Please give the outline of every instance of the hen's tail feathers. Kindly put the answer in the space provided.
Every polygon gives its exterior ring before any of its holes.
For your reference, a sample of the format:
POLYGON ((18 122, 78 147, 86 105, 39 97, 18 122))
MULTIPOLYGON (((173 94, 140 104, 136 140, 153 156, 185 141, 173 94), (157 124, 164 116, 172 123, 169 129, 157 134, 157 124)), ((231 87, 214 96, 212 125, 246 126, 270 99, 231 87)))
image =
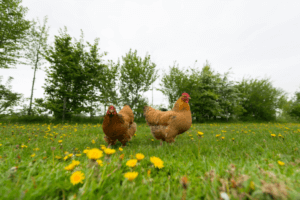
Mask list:
POLYGON ((137 129, 137 126, 135 122, 133 122, 129 128, 128 131, 128 135, 129 133, 130 137, 134 137, 133 136, 135 133, 137 129))

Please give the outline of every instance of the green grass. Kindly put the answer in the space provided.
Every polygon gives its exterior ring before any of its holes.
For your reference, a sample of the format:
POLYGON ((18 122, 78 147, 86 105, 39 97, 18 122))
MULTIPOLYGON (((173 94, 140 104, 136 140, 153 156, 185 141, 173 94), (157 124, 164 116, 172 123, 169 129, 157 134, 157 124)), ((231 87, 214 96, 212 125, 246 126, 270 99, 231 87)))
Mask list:
POLYGON ((58 124, 7 124, 1 123, 0 128, 0 199, 75 199, 135 199, 220 199, 220 192, 225 192, 233 199, 300 199, 300 125, 289 123, 284 124, 274 123, 247 123, 193 124, 189 131, 177 137, 175 143, 171 144, 164 143, 160 146, 160 142, 154 139, 147 124, 138 124, 138 129, 136 135, 122 152, 118 150, 121 145, 119 142, 113 147, 117 152, 111 156, 102 157, 104 165, 101 167, 92 163, 82 151, 88 148, 100 148, 100 145, 107 145, 103 139, 104 134, 100 125, 80 124, 76 125, 58 124), (86 174, 82 184, 73 185, 70 181, 71 173, 63 168, 71 163, 73 158, 81 162, 73 171, 79 170, 86 174), (135 153, 142 153, 146 157, 133 169, 125 165, 128 160, 135 157, 135 153), (155 156, 164 161, 164 168, 156 169, 150 161, 150 156, 155 156), (124 177, 125 172, 134 171, 139 173, 136 179, 129 181, 124 177), (81 156, 63 160, 66 151, 75 154, 81 154, 81 156), (181 181, 184 176, 189 180, 186 190, 181 181), (204 132, 202 139, 197 135, 198 131, 204 132), (122 153, 126 156, 122 160, 118 159, 122 153), (285 162, 283 166, 279 165, 278 161, 285 162), (62 159, 54 158, 61 155, 62 159), (280 133, 284 137, 277 137, 280 133), (150 176, 146 173, 151 170, 150 176), (22 144, 28 146, 22 148, 22 144), (216 137, 217 133, 222 135, 216 137), (277 135, 273 138, 271 134, 277 135), (57 142, 62 139, 62 143, 57 142), (95 140, 94 145, 91 140, 95 140))

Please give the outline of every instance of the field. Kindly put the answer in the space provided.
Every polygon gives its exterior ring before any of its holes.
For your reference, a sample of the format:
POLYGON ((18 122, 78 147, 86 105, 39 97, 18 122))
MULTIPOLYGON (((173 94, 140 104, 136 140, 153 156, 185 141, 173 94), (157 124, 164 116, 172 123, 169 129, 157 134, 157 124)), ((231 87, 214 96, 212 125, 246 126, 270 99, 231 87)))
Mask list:
POLYGON ((217 199, 226 194, 232 199, 300 199, 300 124, 261 123, 193 124, 189 131, 177 137, 175 143, 171 144, 164 143, 160 147, 160 142, 154 139, 150 132, 150 128, 145 124, 138 124, 137 134, 123 150, 119 142, 110 148, 117 150, 110 155, 103 153, 98 162, 88 158, 88 150, 95 148, 105 149, 104 135, 100 124, 80 124, 76 125, 60 124, 9 124, 1 123, 0 128, 0 199, 164 199, 217 199), (71 182, 70 177, 76 171, 82 171, 82 183, 74 184, 77 180, 71 182), (132 167, 126 165, 128 160, 135 159, 137 153, 143 154, 144 158, 135 164, 131 160, 132 167), (124 177, 125 173, 133 171, 138 172, 137 177, 130 180, 124 177), (158 161, 151 162, 149 158, 154 156, 160 158, 163 164, 158 161), (79 161, 76 165, 70 165, 74 160, 79 161), (155 167, 154 163, 160 167, 155 167))

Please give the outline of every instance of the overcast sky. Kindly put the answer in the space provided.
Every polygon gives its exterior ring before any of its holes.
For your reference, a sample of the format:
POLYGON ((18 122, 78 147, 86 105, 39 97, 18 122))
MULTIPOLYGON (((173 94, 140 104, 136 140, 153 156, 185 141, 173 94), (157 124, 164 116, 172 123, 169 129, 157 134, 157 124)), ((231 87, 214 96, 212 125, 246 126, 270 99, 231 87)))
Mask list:
MULTIPOLYGON (((281 88, 288 93, 291 98, 296 90, 300 91, 300 0, 281 1, 277 0, 252 1, 232 0, 155 0, 149 1, 134 0, 23 0, 22 5, 28 8, 27 19, 39 18, 41 22, 44 16, 48 15, 48 25, 50 29, 49 44, 53 45, 54 35, 58 35, 58 29, 67 26, 69 35, 78 39, 82 28, 85 41, 93 42, 96 37, 100 38, 100 47, 102 52, 108 51, 106 58, 116 61, 127 53, 130 49, 137 50, 139 56, 144 57, 148 51, 151 56, 152 62, 156 63, 160 73, 167 72, 169 68, 176 60, 180 67, 194 66, 195 60, 198 60, 196 65, 200 70, 207 59, 214 70, 222 74, 231 68, 232 80, 240 81, 244 77, 261 78, 270 77, 275 87, 281 88)), ((23 93, 26 98, 30 96, 33 74, 33 70, 26 66, 18 66, 17 69, 0 69, 0 74, 4 76, 4 83, 9 75, 15 78, 12 83, 14 92, 23 93)), ((43 97, 43 89, 45 74, 42 70, 37 75, 34 97, 38 98, 43 97)), ((167 98, 158 91, 154 91, 154 104, 168 104, 167 98)), ((146 93, 151 104, 152 100, 151 91, 146 93)), ((160 79, 155 82, 154 86, 159 88, 160 79)), ((45 67, 50 65, 45 63, 45 67)))

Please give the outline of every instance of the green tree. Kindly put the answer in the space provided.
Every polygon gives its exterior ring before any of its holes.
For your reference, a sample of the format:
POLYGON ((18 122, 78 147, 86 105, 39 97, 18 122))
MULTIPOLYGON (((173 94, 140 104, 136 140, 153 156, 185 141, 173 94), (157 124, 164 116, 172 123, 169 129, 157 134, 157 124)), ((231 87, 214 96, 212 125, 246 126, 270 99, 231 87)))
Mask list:
POLYGON ((241 117, 245 120, 259 120, 268 121, 276 119, 276 110, 279 106, 279 99, 283 92, 282 90, 273 87, 270 79, 266 78, 267 79, 256 80, 258 79, 244 79, 236 86, 242 94, 243 101, 242 104, 243 108, 246 110, 241 117))
POLYGON ((136 55, 138 54, 136 49, 133 53, 130 48, 130 50, 125 57, 122 57, 123 63, 120 68, 120 85, 121 101, 130 105, 133 110, 136 109, 136 105, 142 101, 142 94, 150 89, 151 84, 155 81, 158 77, 157 71, 155 70, 156 66, 150 59, 150 55, 146 55, 144 59, 136 55))
POLYGON ((24 19, 28 9, 20 5, 21 0, 0 0, 0 59, 0 68, 9 68, 14 65, 21 63, 20 58, 23 56, 21 52, 24 46, 27 42, 27 32, 31 25, 30 21, 24 19))
POLYGON ((291 106, 289 111, 289 115, 297 120, 299 120, 300 118, 300 91, 296 91, 298 92, 295 92, 295 95, 292 101, 291 106))
POLYGON ((219 96, 217 101, 220 105, 221 111, 219 114, 222 118, 227 120, 231 118, 236 118, 241 115, 245 112, 245 110, 242 106, 242 95, 239 91, 237 87, 235 86, 234 81, 230 81, 228 77, 229 77, 229 72, 227 72, 223 75, 218 92, 219 96))
POLYGON ((31 94, 30 98, 30 102, 28 111, 28 115, 32 115, 32 109, 33 95, 35 80, 36 75, 36 71, 44 64, 43 61, 45 60, 43 55, 42 54, 47 48, 47 42, 49 27, 47 29, 46 25, 47 21, 47 16, 46 18, 45 16, 43 25, 41 27, 39 20, 37 20, 40 26, 36 26, 37 23, 34 20, 32 26, 29 31, 28 37, 29 41, 27 46, 25 46, 25 57, 31 66, 33 66, 34 72, 34 74, 32 84, 31 94))
POLYGON ((208 120, 216 117, 221 115, 222 109, 218 101, 220 96, 219 91, 220 86, 222 82, 221 75, 213 71, 208 62, 205 63, 201 71, 197 69, 192 69, 192 73, 190 77, 191 84, 189 88, 192 88, 190 93, 192 97, 190 105, 192 106, 193 111, 193 115, 198 122, 208 120))
POLYGON ((18 104, 18 103, 22 97, 22 95, 17 93, 12 92, 10 84, 13 79, 14 78, 10 77, 9 78, 6 83, 6 85, 2 85, 1 82, 2 82, 2 78, 0 76, 0 114, 2 114, 10 110, 11 113, 13 109, 12 110, 13 106, 19 105, 18 104))
POLYGON ((72 44, 72 39, 67 33, 66 27, 64 31, 60 30, 60 35, 55 37, 54 47, 50 47, 46 52, 45 59, 52 65, 46 71, 46 82, 44 87, 46 96, 45 98, 46 100, 45 104, 49 110, 51 110, 56 118, 69 119, 72 114, 78 114, 82 112, 88 110, 84 107, 84 103, 87 99, 86 95, 90 88, 87 87, 87 82, 83 66, 84 54, 84 46, 81 41, 76 43, 77 44, 72 44))
POLYGON ((165 73, 164 74, 161 80, 161 83, 159 84, 161 88, 156 89, 161 92, 166 96, 168 97, 169 105, 169 109, 172 109, 174 104, 179 97, 180 97, 183 92, 188 92, 189 78, 188 74, 188 70, 185 71, 180 69, 178 63, 177 65, 175 61, 173 65, 169 67, 169 74, 165 73))
POLYGON ((107 65, 106 66, 103 70, 103 74, 100 80, 102 81, 98 84, 97 88, 98 86, 99 91, 101 91, 100 98, 100 102, 102 102, 104 106, 104 116, 106 113, 106 107, 110 105, 111 104, 115 105, 119 105, 121 101, 121 99, 118 94, 117 82, 119 79, 119 70, 120 66, 119 62, 115 63, 111 60, 109 60, 107 65))

